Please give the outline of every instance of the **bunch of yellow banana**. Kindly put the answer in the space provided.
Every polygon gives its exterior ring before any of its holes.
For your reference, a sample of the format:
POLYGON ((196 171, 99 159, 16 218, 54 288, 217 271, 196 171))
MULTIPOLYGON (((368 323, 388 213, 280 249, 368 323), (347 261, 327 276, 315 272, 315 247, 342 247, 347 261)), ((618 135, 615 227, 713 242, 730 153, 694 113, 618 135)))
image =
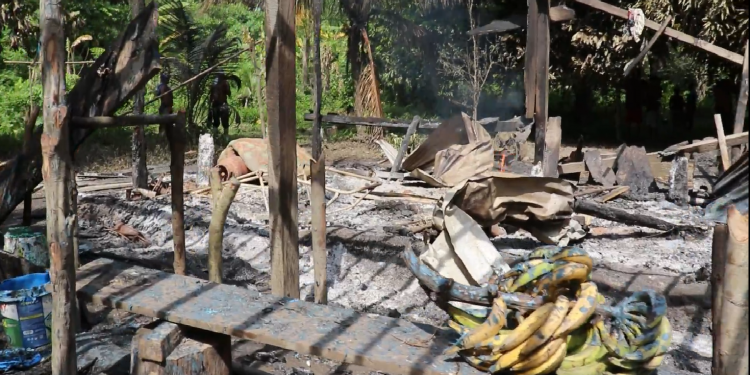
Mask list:
POLYGON ((562 248, 547 246, 533 251, 510 271, 493 281, 503 293, 496 297, 489 312, 467 311, 448 305, 447 311, 453 320, 448 324, 461 336, 456 344, 447 350, 445 354, 457 354, 475 368, 492 373, 498 372, 529 375, 541 375, 556 372, 560 375, 619 375, 648 373, 660 365, 671 342, 671 327, 666 317, 666 299, 650 291, 636 293, 615 306, 606 306, 604 298, 590 278, 593 261, 581 248, 569 247, 562 248), (533 311, 515 310, 509 309, 504 298, 510 298, 517 293, 541 296, 543 303, 533 311))

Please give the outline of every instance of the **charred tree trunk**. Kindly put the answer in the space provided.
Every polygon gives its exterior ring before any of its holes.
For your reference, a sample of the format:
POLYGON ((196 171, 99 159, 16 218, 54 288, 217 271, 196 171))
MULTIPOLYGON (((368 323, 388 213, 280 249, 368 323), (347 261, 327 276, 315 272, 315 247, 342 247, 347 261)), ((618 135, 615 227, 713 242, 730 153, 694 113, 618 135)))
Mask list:
MULTIPOLYGON (((136 126, 133 130, 131 147, 132 157, 132 183, 134 188, 147 188, 148 184, 148 176, 146 152, 145 126, 136 126)), ((143 114, 145 102, 145 89, 141 89, 136 92, 133 101, 133 114, 138 115, 143 114)), ((140 12, 145 6, 145 0, 130 0, 131 12, 132 17, 136 18, 140 12)))
POLYGON ((68 111, 65 99, 65 42, 62 9, 62 1, 43 0, 40 8, 42 81, 43 85, 43 112, 44 124, 41 138, 42 158, 42 176, 45 181, 47 236, 51 262, 50 273, 52 289, 52 350, 51 369, 53 375, 64 375, 77 373, 76 356, 75 329, 76 304, 75 295, 75 269, 73 245, 70 226, 71 220, 75 226, 74 213, 71 203, 71 191, 72 161, 70 147, 69 121, 66 115, 68 111))
MULTIPOLYGON (((158 16, 155 6, 152 2, 144 10, 124 31, 105 53, 101 55, 91 67, 82 71, 81 78, 68 96, 67 117, 110 116, 126 102, 154 76, 159 72, 158 44, 154 33, 158 16), (126 52, 126 56, 119 55, 126 52)), ((18 155, 11 164, 0 172, 0 223, 4 221, 17 205, 23 201, 27 193, 32 191, 42 180, 41 128, 34 133, 34 139, 29 150, 18 155)), ((70 133, 70 146, 67 151, 72 153, 93 133, 94 129, 71 128, 70 133)))
MULTIPOLYGON (((23 151, 24 154, 28 153, 32 146, 31 144, 34 140, 34 129, 40 110, 40 109, 37 105, 32 103, 26 118, 25 121, 23 151)), ((25 197, 24 202, 22 222, 22 226, 31 226, 31 220, 32 198, 32 193, 28 192, 25 197)))

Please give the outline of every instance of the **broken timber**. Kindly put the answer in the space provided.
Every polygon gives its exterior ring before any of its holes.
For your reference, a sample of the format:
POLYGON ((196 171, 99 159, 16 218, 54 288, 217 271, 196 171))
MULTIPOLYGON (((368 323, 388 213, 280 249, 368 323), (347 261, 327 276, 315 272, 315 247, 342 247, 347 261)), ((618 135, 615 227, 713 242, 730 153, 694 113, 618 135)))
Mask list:
MULTIPOLYGON (((743 64, 743 56, 689 35, 668 27, 664 30, 664 35, 678 40, 688 44, 693 45, 706 51, 717 55, 728 60, 741 65, 743 64)), ((598 0, 574 0, 577 2, 591 7, 623 19, 628 19, 628 11, 624 9, 603 2, 598 0)), ((660 28, 661 25, 651 20, 645 19, 645 27, 655 30, 660 28)))
MULTIPOLYGON (((130 23, 125 30, 95 62, 91 67, 84 69, 78 82, 68 95, 67 115, 71 118, 93 115, 108 116, 113 114, 153 77, 157 74, 160 69, 158 47, 155 31, 158 17, 157 6, 152 2, 134 19, 130 23)), ((34 133, 35 140, 27 152, 22 153, 0 172, 0 222, 4 221, 17 205, 23 201, 27 192, 31 192, 42 180, 42 157, 40 147, 41 128, 34 133)), ((70 153, 73 153, 96 130, 71 127, 70 153)))
POLYGON ((75 127, 92 129, 114 127, 153 125, 171 125, 177 121, 177 114, 170 114, 166 115, 133 115, 113 117, 104 116, 92 117, 73 117, 72 122, 75 127))
MULTIPOLYGON (((677 154, 702 153, 714 151, 719 148, 717 139, 710 139, 689 144, 669 147, 663 151, 648 153, 649 159, 653 162, 660 162, 662 158, 661 154, 677 154)), ((585 172, 585 162, 574 162, 558 165, 558 171, 560 175, 585 172)), ((728 147, 736 146, 748 143, 748 132, 738 133, 726 137, 726 143, 728 147)), ((606 167, 612 167, 616 158, 614 157, 602 158, 602 164, 606 167)))
MULTIPOLYGON (((483 35, 493 33, 502 33, 518 29, 525 29, 527 21, 527 14, 516 14, 502 20, 495 20, 486 25, 474 29, 467 32, 468 35, 483 35)), ((575 12, 574 10, 563 5, 551 7, 549 16, 550 22, 563 22, 575 19, 575 12)))
MULTIPOLYGON (((412 121, 407 120, 379 118, 377 117, 359 117, 330 114, 321 116, 321 122, 334 125, 365 126, 382 127, 400 129, 408 129, 412 121)), ((506 120, 501 120, 496 117, 490 117, 477 120, 491 135, 500 132, 513 132, 528 125, 517 118, 506 120)), ((423 119, 419 126, 419 130, 433 130, 439 127, 445 120, 429 121, 423 119)), ((313 121, 315 118, 314 114, 304 114, 304 121, 313 121)))
POLYGON ((701 228, 687 225, 675 224, 650 216, 632 213, 603 204, 594 202, 589 200, 576 199, 573 208, 574 212, 629 225, 641 226, 664 231, 681 230, 696 231, 701 228))
POLYGON ((636 57, 627 64, 625 69, 624 76, 627 77, 632 71, 643 60, 650 49, 651 49, 658 39, 663 33, 672 19, 672 16, 670 15, 663 21, 659 28, 653 36, 649 41, 647 45, 642 49, 636 57))
POLYGON ((437 375, 457 374, 478 375, 482 373, 454 357, 447 357, 441 354, 458 338, 452 331, 392 318, 356 312, 349 309, 310 303, 298 300, 262 294, 233 286, 212 283, 199 279, 167 273, 104 259, 99 259, 85 265, 79 270, 77 283, 80 298, 94 303, 217 333, 225 334, 316 356, 357 365, 395 375, 410 375, 414 374, 437 375))

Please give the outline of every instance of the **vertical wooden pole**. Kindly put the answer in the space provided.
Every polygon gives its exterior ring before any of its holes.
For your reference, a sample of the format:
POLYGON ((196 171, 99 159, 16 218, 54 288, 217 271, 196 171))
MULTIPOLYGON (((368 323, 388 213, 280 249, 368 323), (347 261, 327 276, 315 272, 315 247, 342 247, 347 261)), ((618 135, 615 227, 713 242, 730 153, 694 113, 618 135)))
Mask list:
POLYGON ((715 224, 712 245, 712 271, 711 280, 712 302, 712 325, 713 345, 712 374, 719 375, 719 362, 720 357, 719 353, 721 334, 721 307, 723 296, 723 284, 726 244, 727 246, 728 231, 727 224, 715 224))
POLYGON ((535 154, 534 163, 543 162, 545 153, 544 149, 546 144, 545 140, 547 128, 548 114, 548 91, 549 51, 550 47, 549 40, 549 0, 536 0, 538 8, 538 15, 536 27, 534 60, 536 60, 534 74, 536 74, 535 89, 535 107, 534 119, 535 125, 535 154))
POLYGON ((525 74, 524 79, 525 95, 526 117, 530 119, 534 116, 536 94, 535 90, 536 84, 536 60, 535 56, 536 50, 536 38, 537 22, 539 17, 537 0, 527 0, 528 4, 527 29, 527 37, 525 55, 525 74))
MULTIPOLYGON (((734 122, 733 133, 735 134, 743 132, 745 115, 748 101, 749 68, 748 49, 748 41, 746 41, 740 86, 740 92, 739 92, 735 118, 734 122)), ((738 160, 741 155, 741 147, 737 146, 732 149, 732 162, 738 160)))
POLYGON ((748 228, 748 214, 742 215, 734 206, 730 206, 727 211, 727 223, 728 231, 721 306, 721 328, 719 332, 719 374, 726 375, 747 374, 748 370, 746 357, 748 353, 746 345, 748 337, 748 290, 749 283, 748 228))
POLYGON ((266 55, 266 101, 268 117, 269 167, 270 237, 272 259, 271 282, 272 293, 279 296, 299 298, 298 204, 296 138, 295 61, 296 46, 295 41, 295 0, 268 0, 265 9, 266 55))
POLYGON ((543 177, 552 177, 556 178, 559 176, 557 167, 559 159, 561 143, 561 117, 551 117, 547 123, 542 167, 543 177))
MULTIPOLYGON (((40 111, 40 109, 37 105, 32 103, 26 118, 25 119, 25 124, 23 146, 23 153, 28 155, 33 139, 33 135, 34 127, 40 111)), ((32 193, 30 192, 25 195, 24 201, 22 223, 23 226, 31 226, 31 220, 32 198, 32 193)))
POLYGON ((715 122, 715 126, 717 130, 717 140, 719 145, 721 165, 721 170, 724 171, 728 170, 731 165, 729 154, 726 143, 726 138, 724 132, 724 128, 721 117, 721 114, 715 114, 714 117, 715 122))
POLYGON ((313 0, 313 55, 314 77, 314 104, 313 108, 314 114, 312 137, 311 185, 312 235, 312 245, 315 283, 314 292, 314 302, 327 305, 327 259, 326 236, 327 232, 326 219, 325 184, 325 159, 322 147, 321 112, 322 102, 322 74, 320 50, 320 37, 323 0, 313 0))
POLYGON ((71 223, 75 214, 71 207, 71 179, 73 167, 71 162, 69 127, 65 97, 66 92, 65 79, 65 41, 62 12, 63 0, 42 0, 40 4, 41 48, 40 52, 42 65, 44 131, 41 137, 41 143, 43 160, 42 169, 46 200, 47 241, 50 252, 50 271, 52 291, 52 350, 51 369, 53 375, 68 375, 77 373, 75 331, 75 319, 77 312, 75 293, 75 270, 71 223))
POLYGON ((166 133, 169 143, 171 155, 170 171, 171 179, 172 221, 174 257, 173 265, 175 274, 181 275, 185 275, 186 265, 185 240, 184 227, 184 203, 183 198, 184 160, 186 136, 186 122, 185 111, 179 111, 177 115, 177 122, 166 127, 166 133))
POLYGON ((211 183, 212 187, 211 191, 212 195, 212 212, 209 230, 209 281, 221 284, 223 275, 223 261, 222 257, 223 247, 223 234, 227 216, 231 205, 240 186, 240 183, 233 175, 230 180, 229 185, 222 189, 221 181, 218 181, 219 176, 218 169, 215 167, 216 173, 212 173, 212 179, 211 183))
MULTIPOLYGON (((131 145, 132 167, 132 181, 133 187, 142 188, 147 188, 148 184, 148 176, 146 152, 145 126, 140 125, 133 128, 131 145)), ((133 98, 133 114, 138 115, 143 114, 145 102, 145 88, 136 92, 133 98)), ((135 19, 138 15, 145 7, 145 0, 130 0, 131 12, 131 18, 135 19)))

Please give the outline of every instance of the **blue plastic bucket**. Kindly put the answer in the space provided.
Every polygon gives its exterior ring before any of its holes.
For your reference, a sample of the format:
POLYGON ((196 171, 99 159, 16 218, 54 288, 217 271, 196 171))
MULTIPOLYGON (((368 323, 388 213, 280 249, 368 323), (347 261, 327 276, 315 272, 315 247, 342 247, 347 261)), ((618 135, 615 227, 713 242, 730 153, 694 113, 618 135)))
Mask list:
POLYGON ((0 283, 0 313, 4 330, 12 348, 43 350, 50 347, 52 306, 51 294, 45 288, 50 282, 50 277, 48 273, 35 273, 6 280, 0 283))

